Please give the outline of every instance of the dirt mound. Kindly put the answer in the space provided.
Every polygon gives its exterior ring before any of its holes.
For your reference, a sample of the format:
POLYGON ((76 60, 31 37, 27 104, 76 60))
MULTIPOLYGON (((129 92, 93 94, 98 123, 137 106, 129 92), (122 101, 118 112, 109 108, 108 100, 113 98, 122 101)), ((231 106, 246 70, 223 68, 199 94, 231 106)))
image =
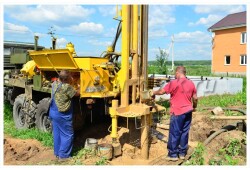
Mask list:
POLYGON ((5 135, 4 142, 4 164, 7 165, 16 165, 31 164, 35 164, 43 161, 56 159, 53 155, 53 150, 42 146, 40 142, 36 140, 27 139, 25 140, 12 138, 8 136, 5 135))
POLYGON ((239 121, 237 120, 213 120, 209 118, 209 114, 200 113, 198 112, 194 112, 193 115, 191 127, 189 136, 189 140, 194 142, 194 141, 198 142, 202 142, 206 140, 208 136, 209 136, 214 132, 228 125, 237 125, 235 124, 239 121))

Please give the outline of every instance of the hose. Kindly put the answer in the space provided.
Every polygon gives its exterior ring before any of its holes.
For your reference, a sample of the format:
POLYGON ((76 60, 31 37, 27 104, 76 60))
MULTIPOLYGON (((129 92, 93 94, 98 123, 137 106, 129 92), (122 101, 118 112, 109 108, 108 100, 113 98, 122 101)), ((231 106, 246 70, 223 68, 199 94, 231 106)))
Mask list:
POLYGON ((209 143, 210 143, 212 139, 213 139, 220 134, 224 132, 236 129, 236 125, 228 125, 219 130, 215 132, 206 139, 203 143, 205 146, 209 143))

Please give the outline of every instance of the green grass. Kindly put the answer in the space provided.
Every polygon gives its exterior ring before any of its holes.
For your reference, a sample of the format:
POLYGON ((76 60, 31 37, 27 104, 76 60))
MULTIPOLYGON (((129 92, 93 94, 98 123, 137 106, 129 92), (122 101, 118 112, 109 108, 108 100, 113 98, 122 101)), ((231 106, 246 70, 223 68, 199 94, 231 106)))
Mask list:
POLYGON ((198 108, 201 107, 214 107, 218 106, 223 107, 235 106, 242 105, 246 105, 246 96, 244 94, 240 93, 239 93, 235 95, 226 94, 222 95, 216 95, 204 97, 199 98, 198 103, 198 108))

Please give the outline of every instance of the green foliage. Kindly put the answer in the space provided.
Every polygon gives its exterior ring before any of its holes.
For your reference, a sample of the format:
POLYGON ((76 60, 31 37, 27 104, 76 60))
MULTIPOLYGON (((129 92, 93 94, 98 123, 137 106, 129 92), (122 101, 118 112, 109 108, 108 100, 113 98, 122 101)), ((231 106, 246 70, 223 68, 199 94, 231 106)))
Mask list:
POLYGON ((36 139, 41 142, 44 146, 51 147, 53 146, 53 142, 52 135, 53 134, 49 133, 42 132, 34 128, 30 129, 26 129, 20 130, 16 129, 13 121, 12 114, 12 106, 7 102, 5 102, 4 105, 4 133, 7 134, 8 134, 16 138, 25 139, 36 139))
POLYGON ((193 154, 191 156, 190 160, 189 160, 183 164, 186 165, 204 165, 205 161, 204 159, 205 147, 202 143, 198 143, 197 147, 194 150, 193 154))
POLYGON ((84 158, 85 159, 87 157, 91 157, 95 155, 96 153, 97 152, 93 149, 89 148, 90 149, 83 148, 77 151, 77 149, 74 149, 72 153, 72 154, 75 160, 76 159, 80 159, 84 158))
POLYGON ((108 161, 106 158, 107 157, 101 157, 101 159, 96 162, 95 165, 106 165, 108 161))
POLYGON ((159 99, 161 100, 157 101, 157 105, 158 104, 166 108, 167 110, 170 106, 170 104, 169 100, 163 100, 159 99))
POLYGON ((166 68, 167 64, 168 56, 167 52, 163 50, 160 48, 159 49, 160 55, 157 54, 156 57, 157 68, 157 72, 160 74, 167 74, 167 66, 166 68))
POLYGON ((221 148, 218 153, 217 156, 219 158, 215 159, 214 158, 210 160, 209 161, 209 165, 237 165, 239 161, 237 158, 234 158, 239 155, 241 150, 241 142, 237 139, 231 139, 229 143, 225 148, 221 148))
POLYGON ((231 155, 232 156, 238 156, 240 152, 241 146, 241 142, 237 139, 230 139, 230 141, 225 150, 227 154, 231 155))

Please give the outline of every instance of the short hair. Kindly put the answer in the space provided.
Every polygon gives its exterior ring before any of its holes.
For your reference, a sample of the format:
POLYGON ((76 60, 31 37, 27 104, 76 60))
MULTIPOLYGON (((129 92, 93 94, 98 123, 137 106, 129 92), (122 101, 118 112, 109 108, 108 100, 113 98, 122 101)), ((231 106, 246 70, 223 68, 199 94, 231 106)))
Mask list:
POLYGON ((182 73, 182 74, 186 75, 186 68, 183 66, 180 66, 176 67, 176 72, 182 73))
POLYGON ((59 74, 59 78, 61 80, 59 81, 66 82, 70 76, 70 72, 67 70, 61 70, 59 74))

